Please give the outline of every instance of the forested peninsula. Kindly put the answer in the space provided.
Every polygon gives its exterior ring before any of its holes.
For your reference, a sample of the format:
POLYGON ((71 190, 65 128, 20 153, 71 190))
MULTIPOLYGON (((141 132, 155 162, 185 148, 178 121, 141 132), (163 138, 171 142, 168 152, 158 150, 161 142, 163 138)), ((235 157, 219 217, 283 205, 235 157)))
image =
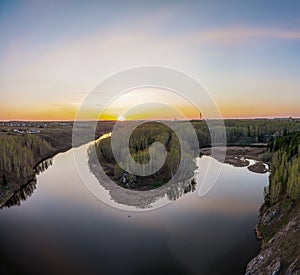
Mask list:
MULTIPOLYGON (((138 190, 147 190, 159 187, 170 180, 173 176, 178 167, 181 155, 194 149, 191 145, 192 138, 189 135, 189 124, 184 121, 172 121, 169 125, 175 125, 183 138, 180 143, 175 133, 168 127, 161 122, 145 122, 133 131, 129 141, 129 147, 130 153, 134 161, 140 164, 148 163, 150 159, 149 150, 150 146, 155 142, 162 143, 167 151, 167 155, 165 165, 156 173, 150 176, 143 177, 134 175, 125 171, 115 160, 111 145, 111 137, 98 140, 95 144, 96 154, 90 151, 89 156, 90 162, 95 162, 95 157, 99 160, 107 175, 119 185, 123 187, 138 190), (182 152, 180 146, 184 147, 182 152)), ((214 137, 215 142, 218 146, 215 150, 216 155, 214 157, 218 158, 218 153, 219 147, 222 155, 225 139, 227 142, 227 149, 225 162, 236 166, 248 166, 248 169, 254 172, 263 173, 268 171, 264 163, 270 164, 272 153, 266 151, 268 143, 277 138, 300 129, 300 123, 291 119, 285 120, 271 120, 264 119, 260 120, 225 120, 226 137, 222 136, 218 136, 214 137), (249 166, 247 158, 257 160, 256 164, 249 166)), ((210 121, 210 130, 205 121, 190 121, 191 124, 196 134, 200 150, 200 154, 210 155, 211 137, 211 133, 216 128, 220 127, 219 121, 210 121)), ((185 180, 192 177, 195 166, 192 160, 199 155, 190 155, 190 159, 186 161, 184 171, 187 173, 181 177, 185 180)), ((125 135, 127 127, 130 122, 122 122, 123 124, 116 135, 121 137, 125 135)), ((118 147, 119 152, 122 156, 126 142, 121 141, 118 147)), ((161 151, 157 150, 153 155, 158 159, 163 157, 161 151)), ((130 166, 131 159, 124 160, 130 166)))

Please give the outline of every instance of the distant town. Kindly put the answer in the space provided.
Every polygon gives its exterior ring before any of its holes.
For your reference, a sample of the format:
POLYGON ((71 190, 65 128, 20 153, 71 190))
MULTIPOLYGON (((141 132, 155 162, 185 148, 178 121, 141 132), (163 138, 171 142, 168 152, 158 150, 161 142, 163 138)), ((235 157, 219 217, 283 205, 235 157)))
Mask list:
POLYGON ((60 126, 63 127, 72 127, 73 125, 73 121, 30 121, 2 121, 1 123, 0 121, 0 126, 13 127, 25 127, 44 128, 55 128, 60 126))
POLYGON ((1 129, 0 130, 3 133, 9 133, 18 135, 27 134, 38 134, 42 131, 40 130, 46 128, 51 129, 56 128, 72 128, 73 126, 73 121, 67 121, 43 122, 37 121, 39 122, 29 121, 9 121, 5 122, 1 121, 0 124, 1 129))

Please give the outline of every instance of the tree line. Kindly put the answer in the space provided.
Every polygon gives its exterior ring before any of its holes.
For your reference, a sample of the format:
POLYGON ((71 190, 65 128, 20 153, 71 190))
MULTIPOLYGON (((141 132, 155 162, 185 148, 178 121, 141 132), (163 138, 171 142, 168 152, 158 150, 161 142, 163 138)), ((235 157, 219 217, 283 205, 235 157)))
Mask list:
MULTIPOLYGON (((265 119, 231 119, 227 120, 224 120, 226 135, 227 145, 239 145, 243 146, 250 145, 257 143, 269 143, 274 139, 281 136, 300 130, 300 122, 295 120, 287 120, 265 119)), ((196 133, 198 137, 200 147, 210 146, 211 142, 210 130, 207 125, 205 121, 193 121, 192 124, 195 129, 196 133)), ((214 126, 214 122, 209 123, 212 125, 211 130, 212 132, 220 124, 217 120, 214 126)), ((224 136, 218 137, 220 142, 224 141, 224 136)))
POLYGON ((271 171, 269 187, 265 191, 265 201, 267 205, 271 205, 279 201, 282 197, 286 197, 295 200, 300 199, 300 132, 295 132, 290 134, 287 134, 272 141, 269 145, 269 150, 272 154, 271 165, 271 171))
POLYGON ((44 156, 53 149, 50 144, 43 139, 38 136, 32 135, 15 136, 9 135, 2 135, 0 138, 0 170, 2 175, 2 183, 7 184, 7 181, 15 179, 26 178, 33 174, 33 167, 38 161, 42 156, 44 156))
POLYGON ((147 183, 150 186, 157 187, 171 179, 177 171, 180 164, 183 168, 177 176, 184 180, 191 178, 196 167, 194 160, 195 156, 188 154, 190 147, 188 142, 188 138, 180 143, 176 134, 168 127, 161 123, 149 122, 139 126, 134 130, 129 139, 129 150, 132 158, 126 156, 125 148, 127 143, 127 140, 121 138, 128 129, 124 127, 113 133, 119 136, 118 153, 123 161, 124 166, 131 167, 133 161, 143 165, 150 161, 149 147, 155 142, 163 144, 166 150, 166 160, 162 168, 156 167, 159 159, 163 159, 164 152, 157 148, 152 148, 153 150, 152 154, 153 158, 150 169, 159 170, 151 176, 138 177, 126 173, 116 161, 113 154, 111 146, 111 138, 99 140, 95 145, 97 156, 100 162, 103 160, 112 164, 114 168, 113 171, 114 177, 117 181, 126 174, 126 179, 123 181, 128 185, 128 181, 134 187, 143 185, 147 183))
MULTIPOLYGON (((192 172, 195 167, 193 160, 196 156, 190 156, 184 155, 184 158, 180 155, 190 151, 193 137, 188 130, 189 124, 184 121, 175 121, 171 123, 176 123, 179 134, 184 137, 180 144, 177 136, 172 130, 161 123, 153 122, 147 122, 141 125, 134 130, 130 137, 129 144, 129 150, 134 161, 141 164, 145 164, 150 161, 149 148, 154 142, 159 142, 163 144, 167 151, 167 156, 165 164, 162 169, 152 176, 152 180, 157 180, 167 181, 174 176, 176 172, 181 159, 189 160, 183 164, 186 168, 182 175, 182 179, 186 179, 194 174, 192 172)), ((224 136, 215 136, 213 141, 223 143, 227 138, 227 145, 239 145, 243 146, 261 143, 269 143, 281 136, 300 130, 300 122, 291 120, 271 120, 267 119, 255 120, 249 120, 233 119, 224 121, 226 131, 224 136)), ((125 171, 116 163, 111 146, 111 138, 107 138, 96 142, 96 150, 98 159, 111 163, 114 168, 111 172, 116 179, 120 179, 125 171)), ((220 125, 220 121, 210 121, 210 129, 205 121, 192 121, 191 123, 197 136, 200 148, 210 146, 211 144, 211 136, 220 125)), ((127 144, 125 139, 120 138, 120 144, 118 144, 118 153, 124 161, 131 165, 132 159, 125 159, 125 148, 127 144)), ((121 137, 128 130, 126 126, 129 122, 125 122, 123 126, 115 134, 121 137)), ((162 158, 162 154, 159 150, 153 154, 158 158, 162 158)), ((136 179, 129 174, 130 182, 136 179)))

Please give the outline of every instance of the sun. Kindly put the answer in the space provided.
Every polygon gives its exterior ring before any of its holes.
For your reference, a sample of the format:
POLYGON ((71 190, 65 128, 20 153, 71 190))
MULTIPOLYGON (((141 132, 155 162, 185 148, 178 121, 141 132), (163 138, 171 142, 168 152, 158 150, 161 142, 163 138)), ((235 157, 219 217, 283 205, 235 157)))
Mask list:
POLYGON ((125 116, 121 115, 120 115, 117 120, 120 121, 125 121, 126 120, 125 116))

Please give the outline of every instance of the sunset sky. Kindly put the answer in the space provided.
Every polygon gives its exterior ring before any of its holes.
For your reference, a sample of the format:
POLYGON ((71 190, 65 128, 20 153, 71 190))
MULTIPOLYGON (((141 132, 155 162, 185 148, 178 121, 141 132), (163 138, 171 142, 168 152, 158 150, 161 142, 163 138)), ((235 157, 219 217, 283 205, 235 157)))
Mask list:
MULTIPOLYGON (((214 99, 224 117, 283 117, 287 116, 300 117, 300 1, 151 1, 8 1, 0 1, 0 89, 1 95, 0 120, 72 120, 83 100, 96 85, 109 76, 119 71, 138 66, 157 65, 175 68, 190 75, 202 84, 214 99)), ((116 101, 106 117, 114 118, 113 108, 140 104, 141 98, 154 97, 163 101, 167 98, 168 102, 188 111, 187 116, 191 118, 198 117, 198 113, 171 96, 163 95, 163 91, 155 91, 146 90, 127 95, 127 99, 116 101)), ((149 118, 154 117, 154 111, 148 110, 149 118)), ((163 114, 163 118, 169 118, 167 114, 163 114)))

